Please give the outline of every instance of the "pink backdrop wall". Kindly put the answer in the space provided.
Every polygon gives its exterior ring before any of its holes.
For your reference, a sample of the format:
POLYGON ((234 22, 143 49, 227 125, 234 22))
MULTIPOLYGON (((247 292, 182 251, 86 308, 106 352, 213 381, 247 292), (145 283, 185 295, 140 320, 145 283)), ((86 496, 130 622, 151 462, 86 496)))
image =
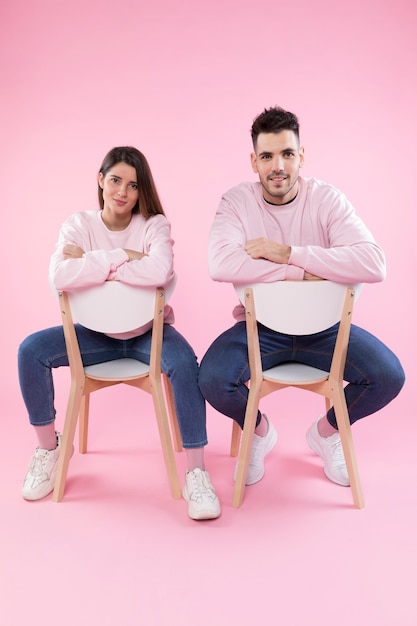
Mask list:
MULTIPOLYGON (((230 286, 212 283, 206 271, 207 234, 222 191, 253 175, 249 163, 251 121, 264 107, 279 104, 299 114, 306 155, 305 175, 319 176, 344 190, 384 248, 389 262, 387 282, 367 288, 358 306, 355 319, 386 341, 400 355, 411 381, 415 370, 414 314, 410 304, 415 252, 414 159, 416 133, 415 6, 411 0, 345 2, 297 0, 290 4, 267 0, 257 5, 246 0, 199 2, 157 0, 151 3, 123 0, 118 3, 44 0, 34 3, 19 0, 2 5, 2 193, 3 235, 1 252, 6 309, 2 311, 3 406, 19 419, 25 419, 17 385, 15 359, 17 344, 28 332, 59 322, 58 311, 47 282, 47 265, 62 221, 73 211, 96 208, 96 171, 106 151, 117 144, 135 144, 147 155, 172 225, 179 285, 174 298, 178 329, 184 331, 200 357, 214 336, 232 321, 230 311, 235 299, 230 286)), ((406 387, 396 407, 406 421, 412 416, 406 387)))
MULTIPOLYGON (((8 625, 44 623, 53 614, 63 623, 143 625, 190 624, 229 626, 259 622, 299 626, 338 623, 342 626, 415 626, 416 427, 414 394, 416 336, 413 303, 416 248, 415 185, 416 105, 416 6, 414 0, 294 0, 290 2, 242 0, 151 0, 82 0, 7 0, 0 3, 1 169, 2 369, 0 383, 3 432, 0 510, 2 520, 0 621, 8 625), (231 286, 211 282, 206 269, 207 235, 222 191, 253 176, 249 162, 251 121, 264 108, 277 103, 299 114, 307 161, 303 173, 330 181, 346 192, 387 253, 388 277, 384 283, 367 287, 358 303, 354 319, 387 342, 402 359, 409 381, 397 400, 354 430, 368 506, 360 512, 349 509, 349 494, 324 480, 318 461, 306 449, 304 431, 312 418, 313 400, 283 393, 268 400, 280 432, 279 447, 269 458, 267 475, 238 511, 231 509, 233 462, 226 453, 230 424, 209 409, 207 462, 224 507, 222 517, 213 524, 196 524, 186 517, 185 502, 172 502, 167 493, 153 421, 137 420, 136 397, 109 392, 94 410, 105 417, 92 431, 93 454, 73 457, 67 500, 58 506, 48 500, 32 506, 20 498, 20 484, 34 443, 18 388, 16 365, 17 344, 30 332, 60 322, 57 305, 47 282, 48 262, 62 222, 72 211, 96 208, 96 173, 103 156, 112 146, 126 143, 138 146, 148 157, 173 230, 178 287, 173 299, 178 325, 201 357, 211 340, 232 321, 231 310, 235 300, 231 286), (121 434, 114 436, 114 416, 121 414, 121 434), (341 603, 340 592, 349 589, 349 601, 341 603)), ((61 426, 66 402, 68 372, 56 375, 58 413, 61 426)), ((177 455, 180 469, 184 469, 184 455, 177 455)))

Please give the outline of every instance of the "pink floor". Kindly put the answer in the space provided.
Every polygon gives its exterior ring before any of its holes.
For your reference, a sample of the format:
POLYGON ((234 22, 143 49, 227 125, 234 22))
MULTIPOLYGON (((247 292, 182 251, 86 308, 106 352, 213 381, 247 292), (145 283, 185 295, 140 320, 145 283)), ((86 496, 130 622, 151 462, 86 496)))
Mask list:
MULTIPOLYGON (((3 471, 1 475, 1 590, 0 623, 4 626, 56 624, 143 626, 180 625, 225 626, 279 623, 286 626, 416 626, 417 614, 415 598, 416 528, 417 517, 416 496, 415 431, 395 432, 396 416, 406 410, 407 392, 379 414, 354 427, 354 435, 367 507, 360 511, 353 508, 350 490, 327 482, 318 459, 309 450, 303 436, 319 407, 314 396, 287 390, 263 401, 279 432, 279 443, 267 460, 267 472, 262 482, 247 489, 243 506, 238 511, 231 507, 234 461, 228 455, 229 421, 209 410, 208 420, 210 444, 207 450, 207 464, 223 505, 222 517, 213 522, 193 522, 187 517, 185 501, 174 501, 169 494, 148 396, 125 388, 102 391, 93 399, 89 455, 73 455, 64 501, 58 505, 49 498, 32 504, 20 498, 20 485, 33 445, 32 434, 17 417, 11 421, 10 442, 15 438, 21 442, 18 448, 6 444, 3 450, 3 471), (120 394, 120 414, 112 417, 106 415, 107 394, 120 394), (139 414, 135 416, 136 402, 141 402, 139 414)), ((176 457, 181 475, 184 469, 184 454, 176 457)))

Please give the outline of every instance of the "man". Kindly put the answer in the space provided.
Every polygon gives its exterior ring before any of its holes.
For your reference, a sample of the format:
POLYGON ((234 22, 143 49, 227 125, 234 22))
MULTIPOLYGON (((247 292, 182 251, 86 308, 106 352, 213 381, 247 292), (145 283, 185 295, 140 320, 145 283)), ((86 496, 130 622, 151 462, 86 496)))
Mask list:
MULTIPOLYGON (((345 196, 334 187, 314 178, 302 178, 299 171, 304 162, 304 148, 300 146, 298 118, 293 114, 275 106, 265 111, 254 120, 251 131, 253 146, 251 157, 252 170, 259 176, 259 182, 239 184, 223 196, 212 227, 209 242, 209 271, 213 280, 244 284, 285 280, 309 280, 324 279, 347 284, 379 282, 385 278, 385 263, 384 254, 345 196)), ((383 408, 398 394, 404 383, 404 372, 396 356, 373 335, 352 324, 344 378, 348 383, 345 392, 351 423, 383 408)), ((233 419, 243 428, 248 392, 245 384, 250 378, 248 359, 244 307, 239 305, 232 311, 237 323, 217 338, 209 348, 201 363, 199 381, 203 395, 214 408, 233 419)), ((269 368, 285 361, 297 361, 319 368, 328 369, 338 328, 310 336, 294 351, 293 338, 259 326, 259 336, 263 367, 269 368)), ((323 459, 325 475, 335 483, 348 486, 349 480, 334 412, 332 408, 327 414, 318 418, 307 431, 307 444, 323 459)), ((264 459, 276 443, 278 433, 265 415, 258 412, 246 484, 257 483, 264 476, 264 459)))

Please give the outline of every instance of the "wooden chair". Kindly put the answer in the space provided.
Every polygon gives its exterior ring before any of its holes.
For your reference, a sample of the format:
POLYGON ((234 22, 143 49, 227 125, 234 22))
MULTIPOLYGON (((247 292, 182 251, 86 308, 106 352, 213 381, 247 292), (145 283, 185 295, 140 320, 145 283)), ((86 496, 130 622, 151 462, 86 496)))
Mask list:
POLYGON ((250 371, 249 394, 243 431, 234 421, 230 456, 237 456, 240 446, 240 451, 232 506, 238 507, 242 504, 251 449, 260 398, 285 387, 294 387, 311 391, 324 396, 326 400, 326 412, 333 405, 340 435, 354 502, 356 508, 362 508, 364 504, 344 391, 343 378, 355 293, 359 294, 360 286, 355 288, 328 281, 281 281, 274 283, 257 284, 246 288, 236 287, 237 294, 245 307, 250 371), (262 372, 257 322, 281 333, 293 335, 309 335, 329 328, 340 321, 339 329, 329 372, 291 361, 262 372))
MULTIPOLYGON (((143 390, 152 395, 163 454, 172 496, 177 499, 181 497, 181 490, 176 467, 163 390, 160 366, 164 315, 164 307, 175 286, 175 279, 165 288, 139 288, 123 284, 117 281, 109 281, 94 287, 58 293, 71 375, 71 384, 62 438, 62 447, 59 458, 53 500, 58 503, 63 497, 68 468, 73 449, 73 445, 78 416, 80 417, 79 432, 79 451, 84 454, 87 449, 89 406, 90 393, 106 387, 123 383, 143 390), (73 320, 92 330, 113 334, 127 332, 152 322, 152 340, 149 366, 137 360, 127 358, 84 367, 81 358, 73 320)), ((181 450, 181 442, 170 383, 165 379, 167 398, 176 446, 181 450)))

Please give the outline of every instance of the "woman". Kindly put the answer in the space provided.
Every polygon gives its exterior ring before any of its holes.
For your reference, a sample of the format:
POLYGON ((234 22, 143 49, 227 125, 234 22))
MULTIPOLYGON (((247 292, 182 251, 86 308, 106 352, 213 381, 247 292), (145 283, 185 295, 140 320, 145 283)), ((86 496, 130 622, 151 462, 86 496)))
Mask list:
MULTIPOLYGON (((152 286, 166 285, 173 276, 173 242, 170 236, 170 225, 164 214, 147 160, 141 152, 132 147, 116 147, 106 155, 98 174, 98 192, 100 211, 75 212, 62 226, 57 246, 50 263, 50 279, 57 290, 72 289, 96 285, 108 280, 118 280, 129 285, 152 286)), ((55 413, 52 368, 68 365, 63 330, 61 326, 38 331, 25 339, 19 349, 19 379, 30 422, 34 427, 38 443, 23 484, 22 495, 26 500, 36 500, 44 497, 53 491, 61 441, 61 435, 55 431, 55 413)), ((207 443, 205 403, 198 387, 198 365, 192 348, 173 326, 173 313, 171 307, 166 306, 164 314, 164 334, 161 364, 163 372, 169 377, 173 390, 178 420, 187 457, 187 469, 183 491, 190 517, 194 519, 210 519, 220 516, 220 504, 204 464, 204 447, 207 443)), ((120 357, 121 349, 127 357, 149 362, 151 329, 140 329, 137 336, 115 339, 89 330, 77 325, 77 333, 84 365, 99 363, 105 350, 107 360, 120 357)))

